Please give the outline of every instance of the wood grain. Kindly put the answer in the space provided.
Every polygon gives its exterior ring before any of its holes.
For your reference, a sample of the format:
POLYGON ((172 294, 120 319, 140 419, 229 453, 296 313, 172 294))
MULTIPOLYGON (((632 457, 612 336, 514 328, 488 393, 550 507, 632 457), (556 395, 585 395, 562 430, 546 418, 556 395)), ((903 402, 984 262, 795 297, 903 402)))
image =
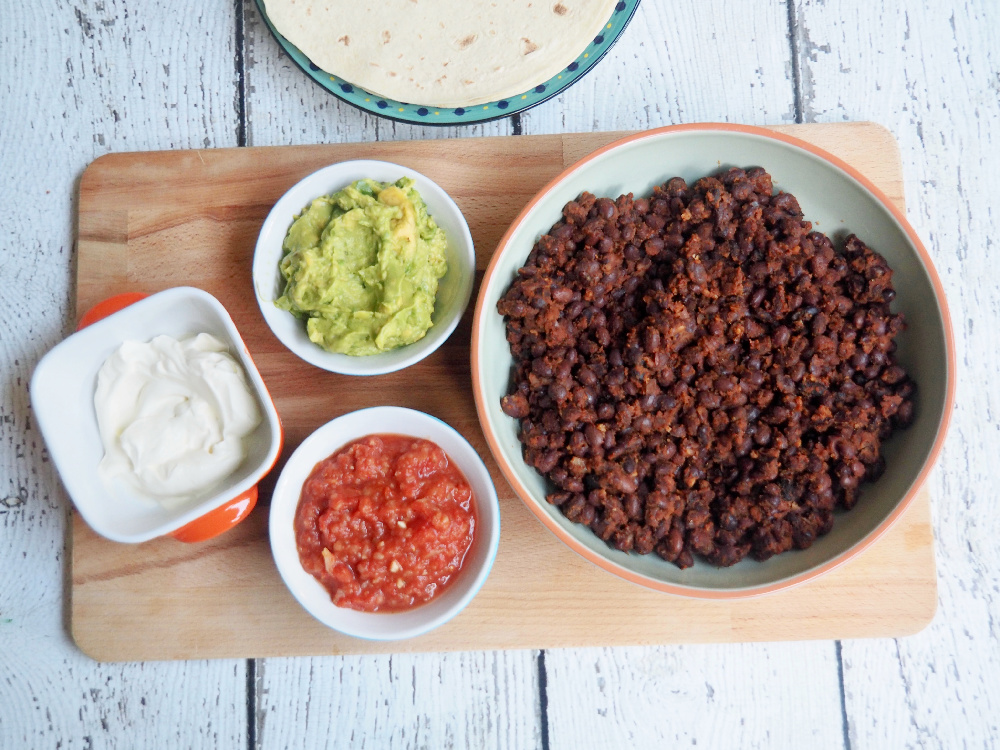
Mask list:
MULTIPOLYGON (((503 528, 500 553, 489 581, 468 609, 451 623, 421 638, 390 644, 356 640, 335 634, 312 620, 293 600, 276 574, 267 542, 265 513, 259 511, 237 529, 207 544, 189 547, 168 539, 135 546, 113 544, 94 535, 77 517, 74 524, 72 622, 79 647, 99 660, 161 659, 524 648, 847 637, 914 632, 931 619, 935 600, 933 555, 926 494, 875 548, 815 583, 785 593, 738 602, 712 602, 671 597, 634 586, 597 569, 555 541, 517 499, 488 458, 501 501, 503 528), (617 626, 625 616, 631 624, 627 630, 617 626)), ((466 215, 477 246, 477 266, 483 269, 504 228, 527 200, 563 167, 616 136, 597 134, 398 143, 112 155, 94 162, 81 180, 78 288, 78 313, 110 294, 126 290, 150 291, 181 284, 195 284, 217 295, 233 316, 273 396, 286 430, 286 456, 311 431, 332 417, 362 406, 385 402, 422 409, 454 425, 487 457, 468 386, 469 311, 455 336, 426 362, 398 373, 363 381, 316 370, 300 362, 276 341, 260 318, 247 273, 256 231, 273 201, 304 173, 341 158, 379 155, 426 173, 452 194, 466 215), (126 213, 124 236, 118 213, 104 229, 110 205, 126 213), (508 194, 496 197, 496 184, 510 185, 508 194)), ((803 127, 789 131, 840 153, 898 193, 898 162, 879 163, 888 152, 885 131, 873 125, 803 127)))
POLYGON ((76 649, 69 635, 69 501, 48 456, 30 408, 27 385, 38 358, 73 330, 75 258, 73 250, 78 180, 89 162, 108 151, 236 146, 237 116, 233 108, 235 36, 231 5, 177 0, 134 3, 126 0, 43 0, 18 6, 5 4, 0 27, 0 225, 0 528, 0 748, 235 747, 247 742, 246 661, 101 665, 76 649))
POLYGON ((548 714, 557 731, 552 733, 549 746, 552 750, 576 750, 580 748, 722 748, 737 747, 741 750, 820 749, 841 747, 841 715, 835 708, 839 690, 834 643, 795 643, 694 645, 651 648, 609 648, 546 652, 545 661, 549 689, 548 714), (575 689, 551 689, 572 682, 575 689), (794 720, 787 718, 790 706, 794 706, 794 720), (578 655, 576 661, 566 658, 570 653, 578 655))
POLYGON ((997 327, 1000 320, 1000 288, 996 280, 997 235, 1000 230, 1000 105, 1000 6, 991 0, 957 3, 911 2, 881 6, 834 0, 825 3, 795 2, 803 84, 802 113, 806 120, 874 119, 893 131, 901 144, 910 220, 923 238, 942 278, 955 326, 959 372, 955 414, 939 468, 928 482, 935 502, 940 609, 929 627, 911 639, 845 641, 843 645, 844 698, 848 740, 855 750, 895 747, 995 747, 1000 733, 1000 618, 998 522, 994 498, 1000 449, 997 374, 997 327))
POLYGON ((998 394, 1000 287, 994 282, 999 221, 996 155, 1000 141, 1000 5, 992 0, 910 0, 900 3, 643 0, 633 23, 605 60, 569 91, 517 118, 482 127, 429 131, 359 115, 308 81, 254 22, 253 0, 245 0, 247 20, 229 2, 44 0, 8 4, 0 28, 0 172, 0 249, 0 540, 4 549, 0 589, 0 747, 486 747, 505 748, 652 747, 877 748, 993 747, 999 734, 1000 698, 997 515, 993 509, 1000 442, 998 394), (76 181, 87 162, 108 151, 389 140, 519 132, 548 133, 643 128, 675 123, 718 120, 759 124, 801 121, 875 120, 892 130, 901 145, 910 219, 934 256, 949 293, 960 356, 959 395, 948 444, 931 482, 941 603, 932 625, 911 638, 818 642, 327 657, 228 662, 94 664, 68 639, 68 501, 33 422, 26 386, 35 362, 74 327, 76 181))
POLYGON ((351 750, 383 750, 387 748, 542 748, 542 731, 538 716, 539 674, 534 668, 537 654, 527 651, 443 653, 437 654, 356 655, 306 658, 257 660, 258 730, 262 748, 343 748, 351 750))

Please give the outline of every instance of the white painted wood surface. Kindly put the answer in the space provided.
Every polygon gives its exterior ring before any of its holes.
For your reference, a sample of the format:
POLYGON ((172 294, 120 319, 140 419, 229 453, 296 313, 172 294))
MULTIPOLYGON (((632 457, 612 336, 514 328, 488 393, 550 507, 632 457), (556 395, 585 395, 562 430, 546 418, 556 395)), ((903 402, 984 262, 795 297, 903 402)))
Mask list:
POLYGON ((750 0, 705 3, 694 0, 662 2, 642 0, 630 26, 598 67, 559 97, 522 115, 524 133, 540 133, 640 129, 680 123, 722 121, 758 125, 794 124, 794 87, 789 73, 791 65, 787 12, 783 3, 761 3, 750 0))
POLYGON ((538 652, 516 651, 425 655, 363 656, 257 660, 256 737, 262 748, 350 748, 354 750, 377 750, 390 747, 417 748, 528 748, 541 746, 536 660, 538 652))
POLYGON ((279 52, 251 1, 47 0, 6 5, 0 30, 0 444, 0 747, 595 747, 728 746, 772 748, 990 747, 1000 733, 999 517, 993 499, 1000 442, 997 383, 1000 288, 994 273, 1000 218, 1000 86, 1000 6, 990 0, 879 3, 644 0, 630 28, 601 65, 565 94, 519 117, 471 127, 443 129, 402 125, 363 115, 323 92, 279 52), (33 424, 26 385, 40 356, 73 328, 73 210, 77 177, 90 160, 109 151, 583 131, 714 120, 767 124, 866 119, 889 126, 901 143, 910 219, 926 242, 948 289, 962 370, 951 436, 933 480, 941 608, 928 630, 901 640, 270 660, 99 666, 80 654, 68 639, 65 621, 65 538, 68 503, 33 424))
POLYGON ((66 537, 68 500, 47 457, 29 408, 28 381, 37 359, 74 327, 73 250, 75 190, 80 173, 92 159, 109 151, 236 145, 237 113, 233 105, 236 81, 234 20, 231 6, 183 0, 138 3, 115 0, 73 3, 46 1, 13 7, 5 2, 0 23, 0 243, 0 612, 0 748, 94 747, 230 747, 246 743, 246 662, 100 665, 75 649, 66 630, 66 537))
POLYGON ((989 747, 1000 741, 1000 554, 996 540, 1000 527, 995 498, 1000 447, 997 380, 1000 306, 997 260, 1000 208, 1000 6, 992 0, 958 3, 920 2, 876 4, 841 0, 825 3, 799 3, 795 9, 803 89, 801 112, 809 121, 874 120, 892 129, 901 145, 909 217, 928 248, 944 283, 955 327, 959 376, 953 425, 933 482, 940 607, 932 624, 914 637, 892 641, 856 641, 843 643, 843 672, 848 734, 853 748, 915 747, 989 747))

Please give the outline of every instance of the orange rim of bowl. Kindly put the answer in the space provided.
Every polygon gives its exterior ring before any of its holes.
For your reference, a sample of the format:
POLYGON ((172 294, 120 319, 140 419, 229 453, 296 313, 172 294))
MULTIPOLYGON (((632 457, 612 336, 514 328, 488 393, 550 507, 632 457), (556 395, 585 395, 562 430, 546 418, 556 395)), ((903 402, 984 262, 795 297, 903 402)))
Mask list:
POLYGON ((194 543, 208 540, 217 536, 237 525, 246 518, 255 507, 258 497, 258 488, 256 484, 236 497, 211 511, 204 514, 176 530, 167 534, 177 540, 186 543, 194 543))
POLYGON ((923 244, 901 210, 882 191, 856 169, 838 157, 803 140, 761 127, 720 123, 696 123, 662 127, 634 134, 605 145, 563 170, 533 197, 507 229, 492 256, 482 281, 474 315, 471 344, 471 365, 474 399, 485 438, 504 476, 527 507, 552 533, 576 552, 599 567, 619 577, 641 586, 685 597, 719 600, 741 599, 767 594, 793 587, 828 573, 864 551, 885 534, 907 509, 925 482, 943 447, 954 405, 956 361, 951 319, 942 283, 933 263, 923 244), (932 284, 944 328, 946 355, 946 391, 944 407, 931 450, 917 477, 904 497, 881 523, 862 540, 825 563, 773 583, 736 589, 713 590, 670 583, 642 575, 614 563, 580 543, 539 506, 504 456, 491 430, 487 429, 488 413, 482 389, 478 358, 484 299, 501 255, 514 233, 544 196, 565 178, 599 156, 628 144, 667 133, 677 133, 687 131, 715 131, 755 135, 786 143, 817 156, 846 173, 870 192, 895 219, 918 254, 932 284))
POLYGON ((148 294, 139 292, 126 292, 107 298, 90 308, 80 319, 76 329, 79 331, 98 321, 131 305, 149 296, 148 294))

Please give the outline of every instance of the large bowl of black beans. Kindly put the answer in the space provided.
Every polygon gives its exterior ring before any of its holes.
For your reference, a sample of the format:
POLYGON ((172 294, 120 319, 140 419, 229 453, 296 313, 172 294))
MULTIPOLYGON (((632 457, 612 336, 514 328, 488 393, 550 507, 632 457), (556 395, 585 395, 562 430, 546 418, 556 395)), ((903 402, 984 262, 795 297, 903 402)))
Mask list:
POLYGON ((636 583, 676 594, 717 598, 753 596, 795 585, 835 568, 873 543, 904 512, 930 471, 943 442, 954 394, 954 346, 944 294, 930 257, 900 209, 854 168, 809 144, 765 129, 727 125, 667 127, 625 138, 590 155, 558 176, 529 203, 500 242, 481 286, 472 329, 473 390, 483 431, 503 474, 527 506, 557 537, 598 566, 636 583))

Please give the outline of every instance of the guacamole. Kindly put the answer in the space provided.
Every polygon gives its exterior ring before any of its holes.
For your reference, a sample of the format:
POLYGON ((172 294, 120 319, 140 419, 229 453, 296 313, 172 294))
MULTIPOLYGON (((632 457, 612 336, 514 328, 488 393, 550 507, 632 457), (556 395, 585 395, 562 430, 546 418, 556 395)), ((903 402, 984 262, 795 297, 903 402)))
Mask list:
POLYGON ((426 205, 408 177, 389 185, 364 178, 333 194, 317 198, 294 219, 284 241, 280 271, 287 283, 283 293, 274 304, 305 320, 309 339, 328 351, 361 356, 387 351, 418 341, 430 329, 439 279, 446 274, 446 235, 427 213, 426 205))

